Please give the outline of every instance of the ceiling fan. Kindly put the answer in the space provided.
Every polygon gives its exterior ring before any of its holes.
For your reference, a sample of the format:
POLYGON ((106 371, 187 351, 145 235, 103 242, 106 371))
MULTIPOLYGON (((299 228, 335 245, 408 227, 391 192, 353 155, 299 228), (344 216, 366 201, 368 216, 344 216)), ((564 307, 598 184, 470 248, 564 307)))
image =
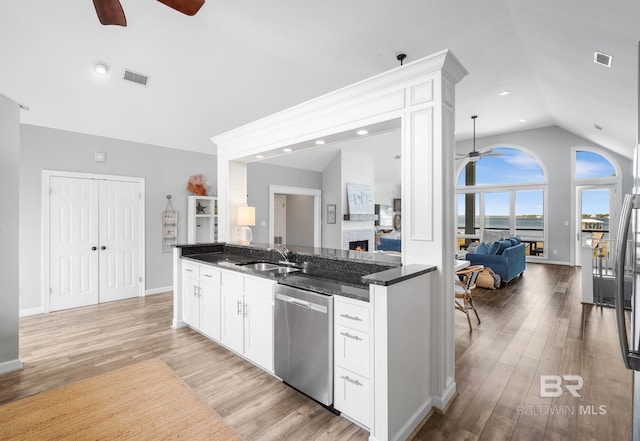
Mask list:
POLYGON ((468 159, 473 162, 480 160, 483 156, 501 156, 504 154, 500 152, 493 152, 493 149, 488 149, 481 151, 476 151, 476 121, 477 115, 471 116, 473 123, 473 148, 471 152, 464 154, 457 154, 458 158, 455 159, 468 159))
MULTIPOLYGON (((119 0, 93 0, 93 1, 100 23, 104 25, 112 25, 127 26, 126 18, 121 4, 119 0)), ((204 4, 206 0, 157 0, 162 3, 184 14, 191 16, 195 15, 204 4)))

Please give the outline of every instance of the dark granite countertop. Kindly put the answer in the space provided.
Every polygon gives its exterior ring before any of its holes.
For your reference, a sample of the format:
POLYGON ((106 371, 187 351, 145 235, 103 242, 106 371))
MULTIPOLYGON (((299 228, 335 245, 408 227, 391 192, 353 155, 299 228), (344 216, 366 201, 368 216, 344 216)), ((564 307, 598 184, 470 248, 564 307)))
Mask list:
POLYGON ((258 271, 242 265, 249 262, 262 261, 275 263, 283 259, 281 255, 265 246, 241 246, 229 244, 207 244, 203 245, 181 245, 183 258, 209 263, 227 269, 277 281, 280 284, 308 290, 328 295, 338 295, 369 302, 369 283, 387 286, 436 270, 434 266, 415 265, 401 266, 396 256, 381 255, 377 258, 375 253, 363 253, 348 251, 322 249, 317 255, 310 251, 319 249, 300 247, 290 247, 290 262, 300 270, 284 274, 274 271, 258 271), (355 253, 356 257, 350 258, 355 253))

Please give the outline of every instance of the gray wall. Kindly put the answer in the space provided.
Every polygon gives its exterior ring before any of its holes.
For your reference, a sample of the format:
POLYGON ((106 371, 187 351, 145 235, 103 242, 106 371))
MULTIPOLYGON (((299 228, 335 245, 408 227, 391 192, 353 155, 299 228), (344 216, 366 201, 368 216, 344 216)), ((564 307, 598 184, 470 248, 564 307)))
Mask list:
POLYGON ((0 296, 0 372, 12 370, 19 368, 19 352, 18 345, 19 341, 18 326, 19 270, 18 262, 19 252, 18 232, 19 228, 19 178, 20 124, 20 108, 18 104, 0 94, 0 188, 4 189, 0 210, 0 246, 2 250, 0 254, 0 278, 2 285, 0 296))
MULTIPOLYGON (((549 185, 547 194, 548 200, 548 244, 545 244, 545 251, 550 250, 547 256, 550 261, 562 263, 571 263, 571 252, 574 245, 573 237, 570 233, 571 225, 575 222, 574 209, 571 205, 572 194, 570 165, 572 160, 572 147, 590 147, 602 149, 603 147, 588 141, 556 126, 543 128, 503 134, 495 136, 476 139, 476 148, 480 150, 488 146, 499 144, 506 146, 524 147, 535 154, 543 164, 547 172, 549 185), (550 253, 553 249, 558 250, 557 256, 550 253), (565 226, 565 221, 569 221, 569 226, 565 226)), ((623 193, 630 191, 632 183, 632 161, 608 150, 604 150, 616 160, 622 169, 623 183, 623 193)), ((456 153, 466 153, 472 149, 472 140, 456 143, 456 153)), ((630 146, 630 155, 634 147, 630 146)))
POLYGON ((286 237, 287 245, 307 246, 314 247, 314 196, 286 195, 286 237))
POLYGON ((275 185, 316 189, 322 189, 322 173, 256 162, 248 164, 247 169, 247 188, 248 196, 247 201, 248 205, 256 207, 256 226, 252 228, 253 238, 253 242, 262 243, 271 243, 272 239, 268 237, 269 207, 269 185, 275 185))
POLYGON ((179 215, 179 231, 178 242, 186 243, 187 198, 190 194, 186 189, 188 177, 193 174, 201 173, 207 176, 209 187, 215 192, 216 180, 216 156, 113 139, 28 125, 21 125, 20 173, 20 247, 23 252, 20 257, 21 285, 20 309, 24 310, 41 307, 41 243, 42 237, 41 214, 41 173, 43 169, 136 177, 145 178, 146 205, 145 209, 146 289, 150 290, 172 286, 172 253, 161 253, 161 214, 167 203, 166 195, 172 195, 172 202, 179 215), (95 152, 105 152, 107 159, 102 163, 95 162, 93 156, 95 152))
POLYGON ((323 220, 322 225, 322 247, 327 248, 342 249, 342 222, 343 218, 342 203, 342 152, 338 152, 333 159, 325 169, 323 174, 322 189, 322 216, 323 220), (328 204, 336 204, 336 224, 328 224, 326 217, 328 204))

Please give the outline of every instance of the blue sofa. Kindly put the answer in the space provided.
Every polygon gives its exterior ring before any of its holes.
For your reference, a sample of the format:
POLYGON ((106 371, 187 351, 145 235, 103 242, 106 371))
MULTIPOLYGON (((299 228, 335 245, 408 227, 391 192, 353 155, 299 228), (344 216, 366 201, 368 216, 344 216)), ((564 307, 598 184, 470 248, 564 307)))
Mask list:
POLYGON ((523 273, 526 267, 525 256, 525 249, 526 245, 518 238, 503 239, 489 244, 481 243, 473 253, 468 253, 465 259, 470 261, 471 265, 482 265, 490 268, 501 277, 503 283, 507 283, 523 273))
POLYGON ((386 238, 382 237, 379 240, 379 244, 377 248, 379 250, 386 251, 401 252, 401 239, 386 238))

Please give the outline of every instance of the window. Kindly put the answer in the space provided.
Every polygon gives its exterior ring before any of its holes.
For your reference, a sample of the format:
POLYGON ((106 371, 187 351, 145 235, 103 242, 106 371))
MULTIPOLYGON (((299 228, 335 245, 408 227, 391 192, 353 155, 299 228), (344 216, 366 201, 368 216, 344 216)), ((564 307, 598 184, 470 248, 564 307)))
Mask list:
POLYGON ((541 165, 532 155, 520 148, 501 146, 491 149, 491 156, 483 156, 479 161, 466 163, 460 170, 457 181, 458 239, 459 248, 463 248, 474 240, 493 238, 501 233, 518 236, 528 244, 526 254, 544 258, 544 244, 546 239, 545 224, 545 202, 546 182, 545 173, 541 165), (475 175, 475 184, 465 184, 467 173, 471 176, 475 175), (468 217, 472 209, 475 214, 472 224, 468 217))
POLYGON ((608 178, 617 176, 615 168, 611 162, 603 156, 595 152, 578 150, 575 156, 575 179, 579 180, 599 178, 608 178))

